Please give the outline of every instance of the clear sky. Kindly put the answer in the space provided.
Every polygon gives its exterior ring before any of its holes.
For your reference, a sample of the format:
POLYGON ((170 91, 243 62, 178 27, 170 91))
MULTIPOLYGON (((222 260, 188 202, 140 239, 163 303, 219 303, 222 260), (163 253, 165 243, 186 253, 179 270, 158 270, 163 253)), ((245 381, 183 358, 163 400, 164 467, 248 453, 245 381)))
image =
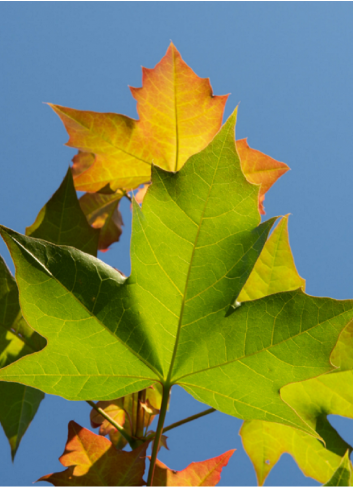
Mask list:
MULTIPOLYGON (((240 101, 236 138, 247 137, 250 145, 289 165, 291 169, 265 197, 266 217, 291 213, 289 224, 291 244, 299 273, 307 280, 307 293, 341 299, 353 297, 352 223, 353 142, 352 133, 353 93, 353 4, 327 2, 262 2, 258 3, 216 2, 122 2, 22 3, 0 2, 0 222, 20 232, 33 222, 39 210, 56 190, 64 176, 74 151, 64 146, 67 136, 60 120, 43 102, 50 102, 79 109, 122 113, 136 118, 136 107, 127 85, 141 87, 141 65, 151 68, 160 60, 172 40, 186 61, 200 77, 209 77, 215 94, 231 93, 226 110, 226 117, 240 101)), ((11 464, 9 446, 4 434, 0 432, 0 485, 30 485, 42 475, 63 469, 58 460, 63 451, 67 436, 67 425, 71 418, 89 429, 89 406, 79 402, 68 402, 53 396, 46 396, 18 451, 15 462, 11 464)), ((163 450, 159 458, 170 467, 179 471, 192 462, 214 457, 232 448, 238 449, 223 472, 221 486, 256 485, 255 473, 243 449, 238 434, 241 424, 240 420, 217 413, 171 432, 169 438, 170 451, 163 450)), ((284 455, 267 480, 266 485, 318 485, 315 481, 305 478, 288 455, 284 455)), ((99 258, 129 274, 130 209, 126 204, 123 210, 126 224, 122 240, 99 258)), ((205 409, 179 388, 174 388, 167 424, 205 409)), ((353 445, 353 421, 331 416, 336 429, 353 445)), ((13 266, 5 245, 0 242, 0 253, 13 271, 13 266)))

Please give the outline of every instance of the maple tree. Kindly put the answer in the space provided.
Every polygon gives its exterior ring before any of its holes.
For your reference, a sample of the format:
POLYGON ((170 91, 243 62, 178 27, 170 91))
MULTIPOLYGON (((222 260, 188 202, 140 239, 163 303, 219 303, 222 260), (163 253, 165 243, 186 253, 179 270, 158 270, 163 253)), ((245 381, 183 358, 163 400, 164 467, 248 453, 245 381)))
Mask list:
POLYGON ((10 442, 13 457, 45 393, 88 402, 92 408, 91 426, 100 430, 98 435, 70 421, 67 446, 60 460, 66 470, 40 478, 56 485, 215 485, 234 450, 204 462, 194 462, 181 472, 174 472, 157 459, 160 448, 167 446, 165 432, 217 410, 245 420, 241 431, 244 447, 253 463, 261 486, 283 452, 291 453, 304 473, 327 485, 347 485, 353 483, 349 454, 352 449, 329 424, 328 413, 353 417, 353 398, 348 386, 352 383, 353 301, 307 296, 304 282, 296 270, 288 239, 288 216, 282 217, 271 234, 277 218, 261 222, 265 193, 289 167, 249 147, 246 139, 235 141, 236 109, 222 127, 223 110, 228 96, 214 96, 208 79, 200 79, 185 63, 172 43, 163 59, 153 70, 143 69, 143 88, 131 88, 140 119, 135 120, 119 114, 102 114, 51 105, 65 125, 70 137, 67 144, 79 150, 60 187, 39 213, 24 235, 0 225, 0 232, 16 265, 16 281, 0 258, 0 421, 10 442), (106 250, 121 237, 123 223, 118 204, 127 197, 132 205, 131 275, 127 277, 96 258, 98 250, 106 250), (172 386, 179 385, 210 408, 168 427, 164 426, 172 386), (143 480, 146 463, 146 450, 152 446, 147 482, 143 480), (158 419, 156 432, 148 431, 154 417, 158 419), (86 192, 79 200, 75 191, 86 192))

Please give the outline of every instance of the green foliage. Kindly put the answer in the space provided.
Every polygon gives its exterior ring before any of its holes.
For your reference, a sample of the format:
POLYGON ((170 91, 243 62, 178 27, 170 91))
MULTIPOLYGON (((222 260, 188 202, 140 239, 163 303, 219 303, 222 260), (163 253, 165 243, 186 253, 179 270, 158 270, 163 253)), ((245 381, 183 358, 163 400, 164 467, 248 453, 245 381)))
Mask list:
POLYGON ((217 410, 245 420, 241 433, 244 446, 255 467, 261 485, 283 452, 290 452, 305 474, 331 486, 351 483, 350 446, 334 431, 327 418, 330 413, 353 417, 352 377, 353 301, 312 297, 303 292, 305 283, 296 270, 288 241, 287 217, 283 217, 269 238, 276 217, 261 223, 264 194, 288 167, 248 147, 246 140, 235 142, 236 110, 216 135, 226 97, 211 97, 209 82, 196 77, 171 45, 166 56, 145 81, 142 91, 132 90, 141 111, 141 121, 134 121, 118 114, 98 115, 54 106, 70 132, 70 144, 80 149, 60 186, 23 235, 0 225, 0 232, 9 249, 16 268, 16 281, 0 258, 0 421, 10 442, 13 456, 45 393, 56 395, 72 400, 87 400, 94 410, 91 414, 92 427, 100 427, 100 437, 71 422, 66 450, 60 459, 67 470, 41 478, 55 485, 142 485, 147 445, 154 442, 147 485, 215 485, 233 451, 175 473, 156 458, 166 439, 163 426, 172 386, 179 385, 198 400, 217 410), (133 216, 131 247, 132 274, 128 278, 96 258, 98 249, 106 249, 121 237, 122 221, 118 206, 124 196, 132 200, 133 216), (166 130, 162 131, 159 108, 142 104, 160 94, 167 98, 163 110, 174 115, 166 130), (148 185, 152 181, 140 207, 126 186, 148 185), (184 106, 188 102, 204 126, 194 127, 184 106), (153 417, 159 415, 156 433, 146 431, 153 417), (78 200, 73 181, 89 191, 78 200), (182 89, 186 91, 176 104, 174 94, 182 89), (155 155, 160 164, 148 169, 155 155), (120 450, 129 442, 133 452, 120 450), (176 77, 172 76, 171 61, 175 62, 176 77), (176 117, 176 106, 185 119, 176 117), (206 116, 201 108, 207 102, 206 116))

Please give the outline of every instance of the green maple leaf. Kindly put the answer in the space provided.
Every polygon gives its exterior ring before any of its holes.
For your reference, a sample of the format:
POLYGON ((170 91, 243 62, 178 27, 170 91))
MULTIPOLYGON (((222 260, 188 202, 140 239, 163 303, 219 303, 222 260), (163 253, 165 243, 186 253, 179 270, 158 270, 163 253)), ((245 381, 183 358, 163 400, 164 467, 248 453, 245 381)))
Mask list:
POLYGON ((133 230, 131 246, 132 274, 127 280, 115 270, 96 259, 75 249, 27 237, 5 228, 1 231, 15 261, 22 311, 29 324, 49 341, 46 348, 0 371, 0 380, 20 382, 72 400, 95 399, 110 400, 144 388, 157 381, 165 386, 180 385, 199 400, 235 417, 279 422, 316 434, 314 430, 281 399, 280 390, 284 385, 317 376, 334 368, 328 359, 340 333, 353 315, 353 302, 310 297, 299 290, 276 294, 233 307, 263 247, 275 219, 262 223, 257 209, 259 188, 245 180, 235 148, 234 133, 236 114, 233 114, 214 139, 203 151, 191 157, 177 174, 154 168, 151 187, 145 198, 142 210, 134 203, 133 230))

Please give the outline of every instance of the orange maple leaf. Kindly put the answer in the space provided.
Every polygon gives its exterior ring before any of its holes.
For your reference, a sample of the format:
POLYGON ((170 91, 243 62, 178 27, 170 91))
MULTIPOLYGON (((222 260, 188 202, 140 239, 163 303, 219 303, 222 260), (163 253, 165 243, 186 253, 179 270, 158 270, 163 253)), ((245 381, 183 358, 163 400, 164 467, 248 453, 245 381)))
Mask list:
POLYGON ((143 476, 145 468, 145 454, 148 443, 142 445, 130 452, 118 451, 109 440, 102 436, 97 435, 79 425, 72 420, 69 424, 69 431, 68 438, 64 453, 59 460, 65 467, 69 467, 65 471, 46 475, 40 478, 39 481, 46 481, 51 483, 55 486, 139 486, 144 485, 143 476))
POLYGON ((82 111, 49 104, 62 120, 70 136, 67 145, 78 148, 82 152, 95 154, 95 162, 84 171, 87 162, 81 162, 87 156, 81 153, 76 158, 74 176, 77 190, 96 192, 109 183, 112 189, 123 188, 134 188, 150 180, 152 163, 168 171, 178 171, 190 156, 200 151, 210 142, 221 127, 224 108, 228 96, 214 96, 208 79, 198 77, 182 59, 175 46, 171 43, 166 54, 154 69, 143 68, 143 87, 130 89, 137 102, 137 109, 140 119, 135 120, 120 114, 82 111))

